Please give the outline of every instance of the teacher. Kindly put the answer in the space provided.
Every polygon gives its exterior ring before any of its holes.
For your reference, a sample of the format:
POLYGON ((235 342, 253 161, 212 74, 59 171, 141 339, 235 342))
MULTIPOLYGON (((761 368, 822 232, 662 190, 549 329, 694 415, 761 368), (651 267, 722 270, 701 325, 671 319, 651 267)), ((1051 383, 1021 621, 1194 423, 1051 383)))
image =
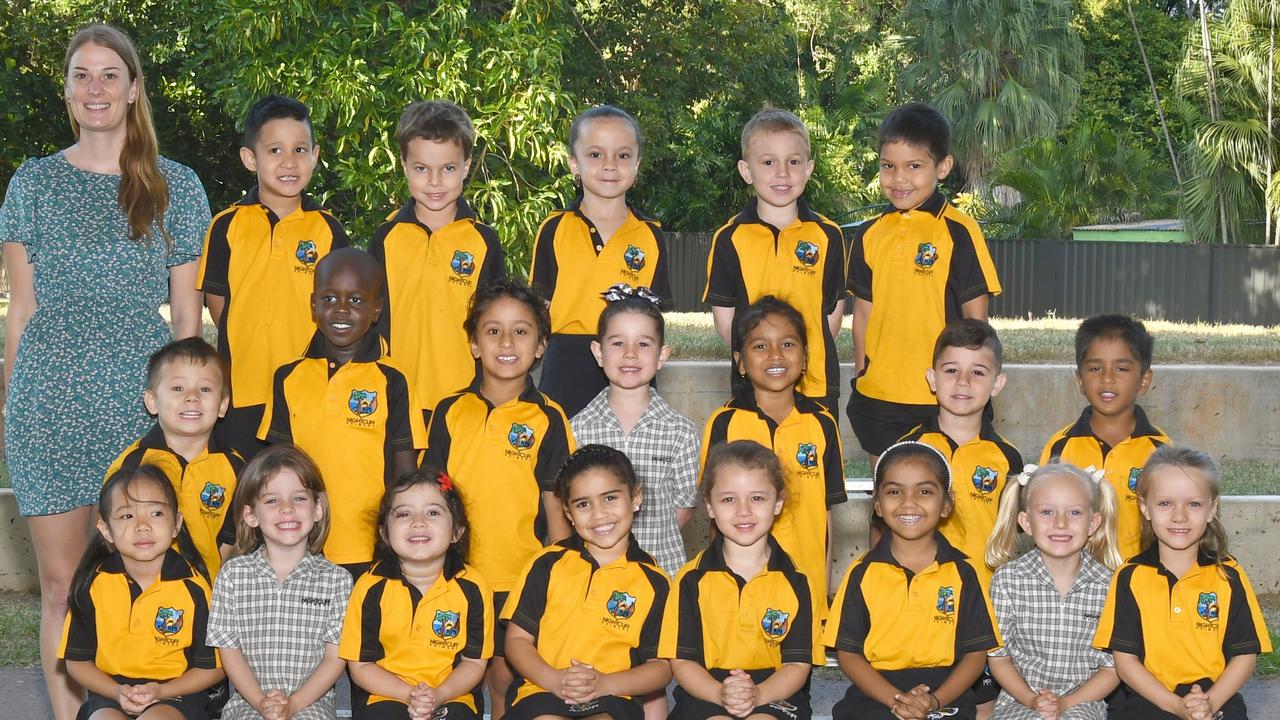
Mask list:
POLYGON ((96 24, 79 29, 69 44, 64 64, 64 97, 76 143, 50 156, 28 160, 14 173, 0 211, 0 233, 10 284, 4 375, 8 390, 4 439, 10 474, 21 514, 27 516, 37 558, 42 598, 40 645, 42 665, 56 720, 72 720, 84 695, 58 666, 57 653, 70 581, 88 541, 93 511, 107 466, 123 447, 144 434, 151 424, 141 401, 147 357, 171 339, 158 308, 168 299, 174 339, 198 334, 201 323, 200 298, 195 289, 197 262, 210 215, 205 190, 191 169, 157 155, 157 142, 139 57, 129 37, 111 26, 96 24))

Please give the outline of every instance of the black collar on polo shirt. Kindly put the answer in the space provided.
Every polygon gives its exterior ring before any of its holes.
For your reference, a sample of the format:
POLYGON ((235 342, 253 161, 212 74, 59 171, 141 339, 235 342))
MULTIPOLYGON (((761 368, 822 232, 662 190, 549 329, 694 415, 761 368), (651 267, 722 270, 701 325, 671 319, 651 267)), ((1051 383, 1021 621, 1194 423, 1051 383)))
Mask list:
MULTIPOLYGON (((527 375, 524 389, 522 390, 517 399, 526 402, 538 404, 544 404, 544 398, 533 382, 531 375, 527 375)), ((466 391, 474 394, 487 404, 491 410, 494 406, 481 392, 483 381, 480 373, 478 372, 466 389, 466 391)))
POLYGON ((899 210, 891 204, 882 212, 882 216, 897 213, 903 214, 917 210, 923 212, 929 213, 935 217, 941 217, 948 203, 946 197, 940 192, 935 190, 931 196, 918 206, 909 210, 899 210))
MULTIPOLYGON (((744 223, 752 223, 772 226, 760 218, 758 211, 758 197, 752 196, 739 216, 739 220, 744 223)), ((810 208, 805 198, 802 196, 797 199, 797 207, 798 219, 802 222, 818 222, 822 219, 810 208)))
MULTIPOLYGON (((179 459, 182 464, 186 465, 186 459, 170 448, 167 444, 162 427, 157 423, 139 440, 138 447, 145 449, 151 449, 167 451, 179 459)), ((207 452, 211 455, 225 451, 218 438, 216 433, 211 433, 207 443, 207 452)))
MULTIPOLYGON (((594 570, 599 568, 599 564, 586 547, 586 543, 576 532, 555 544, 576 552, 587 562, 591 565, 594 570)), ((632 534, 628 539, 628 546, 624 556, 627 561, 656 565, 654 559, 640 547, 632 534)))
MULTIPOLYGON (((944 437, 953 453, 958 449, 959 444, 941 429, 938 414, 934 414, 929 420, 922 424, 922 430, 926 433, 934 433, 944 437)), ((979 439, 994 442, 998 442, 1000 438, 994 429, 993 425, 990 421, 983 419, 978 436, 979 439)))
MULTIPOLYGON (((1134 409, 1135 421, 1135 428, 1130 437, 1157 436, 1161 434, 1150 422, 1141 406, 1135 404, 1134 409)), ((1090 422, 1093 411, 1092 406, 1086 406, 1077 421, 1066 433, 1066 437, 1096 437, 1091 429, 1090 422)))
MULTIPOLYGON (((166 551, 163 561, 160 574, 160 580, 165 581, 180 580, 193 577, 195 573, 189 564, 178 551, 171 548, 166 551)), ((121 554, 117 551, 110 554, 100 563, 100 571, 127 575, 121 554)), ((130 577, 129 582, 137 585, 130 577)))
MULTIPOLYGON (((245 194, 242 198, 235 203, 237 205, 247 206, 252 205, 261 205, 259 186, 255 183, 245 194)), ((319 203, 308 194, 303 193, 301 197, 301 209, 304 211, 313 211, 322 209, 319 203)), ((271 213, 270 208, 267 212, 271 213)))
MULTIPOLYGON (((417 225, 429 233, 433 232, 418 220, 416 214, 416 200, 411 198, 389 218, 398 223, 408 223, 417 225)), ((456 202, 455 221, 466 220, 478 221, 478 216, 464 198, 460 195, 456 202)))
MULTIPOLYGON (((740 578, 728 566, 724 556, 724 538, 718 532, 704 552, 698 567, 702 570, 727 572, 740 580, 750 580, 750 578, 740 578)), ((765 537, 771 552, 765 567, 765 571, 790 572, 797 572, 794 564, 773 536, 770 534, 765 537)))
MULTIPOLYGON (((351 361, 368 363, 377 361, 382 358, 385 352, 382 340, 372 327, 358 342, 356 352, 351 361)), ((326 351, 325 339, 321 333, 317 330, 307 348, 304 358, 332 360, 326 351)))
MULTIPOLYGON (((901 565, 892 555, 891 546, 893 536, 891 532, 886 532, 872 549, 866 555, 867 561, 882 562, 899 567, 911 574, 910 570, 901 565)), ((935 562, 940 566, 946 563, 968 559, 963 553, 953 547, 939 531, 934 530, 934 538, 936 545, 935 562)))

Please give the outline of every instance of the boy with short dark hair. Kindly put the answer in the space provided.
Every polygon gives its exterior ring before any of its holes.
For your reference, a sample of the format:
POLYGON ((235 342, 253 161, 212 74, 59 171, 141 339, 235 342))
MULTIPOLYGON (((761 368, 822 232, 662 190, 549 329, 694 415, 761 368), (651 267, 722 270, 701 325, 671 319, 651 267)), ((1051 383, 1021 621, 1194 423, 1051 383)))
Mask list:
POLYGON ((271 373, 283 363, 300 355, 313 331, 307 307, 315 264, 333 248, 348 246, 348 238, 340 223, 305 192, 319 157, 307 107, 293 98, 273 94, 257 101, 246 114, 240 158, 246 169, 257 175, 257 184, 232 206, 214 217, 207 233, 197 281, 218 332, 218 349, 231 367, 231 407, 217 430, 224 441, 247 459, 265 446, 254 437, 271 393, 271 373))
POLYGON ((896 108, 883 120, 879 131, 881 192, 892 206, 877 218, 856 226, 850 248, 848 287, 853 296, 853 333, 855 372, 847 413, 860 444, 874 459, 910 429, 937 416, 937 402, 925 378, 935 340, 946 325, 962 318, 986 319, 989 298, 1002 292, 984 237, 976 222, 951 204, 936 187, 951 171, 955 162, 949 152, 950 130, 945 116, 926 104, 913 103, 896 108))
POLYGON ((1122 558, 1131 558, 1141 551, 1141 518, 1136 495, 1137 478, 1154 449, 1173 442, 1161 429, 1153 425, 1136 401, 1147 392, 1151 381, 1154 340, 1141 322, 1125 315, 1103 314, 1084 319, 1077 331, 1075 340, 1077 384, 1089 403, 1077 420, 1058 431, 1047 442, 1039 460, 1042 465, 1056 459, 1085 468, 1102 469, 1116 492, 1118 542, 1122 558))
POLYGON ((465 389, 475 376, 475 366, 462 325, 478 285, 506 278, 504 253, 494 230, 480 221, 461 194, 470 169, 475 130, 465 110, 447 100, 410 103, 400 118, 396 136, 403 168, 411 198, 374 233, 369 249, 386 273, 386 301, 378 329, 388 341, 391 359, 410 379, 425 419, 443 397, 465 389))
POLYGON ((839 226, 810 209, 802 196, 814 167, 808 130, 798 116, 784 110, 766 109, 751 117, 741 133, 742 158, 737 165, 742 179, 753 188, 755 198, 714 234, 708 261, 708 279, 702 300, 711 304, 715 328, 728 345, 734 316, 765 295, 774 295, 789 302, 803 317, 809 342, 806 369, 798 388, 802 394, 819 402, 836 417, 839 393, 839 371, 834 339, 843 317, 845 245, 839 226))
POLYGON ((272 395, 257 437, 275 443, 292 442, 313 457, 325 481, 330 510, 330 529, 323 553, 331 562, 344 566, 356 577, 368 567, 373 557, 377 511, 385 487, 416 468, 417 450, 425 448, 426 432, 409 384, 401 372, 386 361, 383 343, 372 327, 382 309, 382 270, 367 252, 354 248, 339 248, 317 263, 311 300, 312 317, 318 329, 302 358, 283 365, 275 372, 272 395))
POLYGON ((937 412, 933 418, 912 430, 901 440, 916 440, 935 447, 949 462, 954 480, 954 510, 939 524, 939 529, 952 545, 974 561, 973 565, 984 585, 989 586, 991 574, 985 563, 986 545, 994 528, 1001 493, 1008 479, 1022 471, 1023 461, 1019 451, 996 431, 984 414, 985 406, 1004 389, 1007 377, 1002 370, 1002 345, 994 329, 984 320, 964 319, 945 327, 934 346, 932 367, 926 371, 926 379, 937 400, 937 412))
POLYGON ((214 435, 215 422, 228 410, 230 379, 225 360, 203 339, 193 337, 169 343, 151 356, 147 366, 147 387, 142 398, 147 410, 157 418, 157 425, 144 436, 127 447, 110 466, 105 476, 109 477, 121 468, 132 469, 146 463, 160 468, 173 484, 185 525, 209 572, 210 579, 214 578, 235 541, 235 519, 230 513, 238 475, 244 464, 243 458, 233 450, 222 446, 214 435))

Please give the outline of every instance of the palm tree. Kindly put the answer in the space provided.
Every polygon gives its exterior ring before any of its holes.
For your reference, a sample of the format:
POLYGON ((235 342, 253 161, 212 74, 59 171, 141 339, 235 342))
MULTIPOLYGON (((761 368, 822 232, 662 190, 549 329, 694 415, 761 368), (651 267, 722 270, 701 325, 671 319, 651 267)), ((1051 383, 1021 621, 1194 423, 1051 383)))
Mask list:
POLYGON ((904 11, 903 27, 917 29, 914 35, 902 39, 913 60, 904 70, 900 79, 907 96, 929 100, 953 121, 954 152, 968 189, 986 194, 990 169, 1004 152, 1034 138, 1050 135, 1063 126, 1077 105, 1083 50, 1078 35, 1071 25, 1073 3, 1069 0, 910 0, 904 11))
POLYGON ((1217 20, 1202 16, 1201 28, 1189 41, 1176 81, 1193 134, 1183 155, 1190 159, 1182 209, 1184 221, 1192 238, 1230 242, 1275 242, 1276 210, 1280 205, 1280 180, 1273 163, 1276 142, 1273 111, 1275 62, 1274 31, 1277 0, 1234 0, 1217 20))

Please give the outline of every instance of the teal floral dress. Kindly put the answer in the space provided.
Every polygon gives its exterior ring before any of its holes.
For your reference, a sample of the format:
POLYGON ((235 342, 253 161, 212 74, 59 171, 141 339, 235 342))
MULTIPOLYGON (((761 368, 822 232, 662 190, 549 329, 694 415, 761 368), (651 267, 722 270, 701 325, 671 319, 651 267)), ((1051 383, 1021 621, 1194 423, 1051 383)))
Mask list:
POLYGON ((26 161, 13 176, 0 211, 0 242, 23 244, 33 268, 36 309, 21 337, 8 394, 4 439, 9 471, 21 515, 50 515, 95 503, 108 465, 124 447, 143 435, 151 423, 142 402, 147 358, 172 337, 158 307, 168 299, 168 268, 198 260, 210 216, 208 201, 200 181, 191 169, 162 157, 158 164, 169 185, 169 204, 163 221, 173 240, 171 249, 158 232, 153 242, 130 240, 126 217, 116 201, 120 176, 91 173, 72 166, 61 153, 26 161))

